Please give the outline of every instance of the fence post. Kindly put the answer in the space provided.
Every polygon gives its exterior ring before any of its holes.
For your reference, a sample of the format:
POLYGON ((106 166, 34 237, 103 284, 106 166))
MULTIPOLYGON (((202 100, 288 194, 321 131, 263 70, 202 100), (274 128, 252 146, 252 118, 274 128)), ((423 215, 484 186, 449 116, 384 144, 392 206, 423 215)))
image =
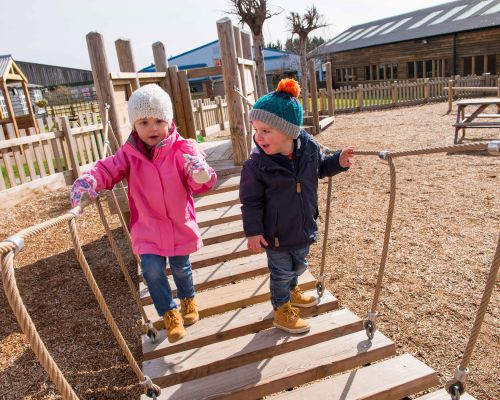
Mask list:
POLYGON ((362 84, 358 84, 357 93, 357 108, 360 112, 364 107, 363 103, 364 101, 364 97, 363 86, 362 84))
POLYGON ((331 68, 331 62, 327 62, 326 64, 325 62, 326 78, 327 95, 328 99, 328 116, 333 116, 334 114, 335 106, 334 102, 333 83, 331 68))
POLYGON ((197 108, 200 124, 200 132, 203 137, 206 137, 206 125, 205 118, 203 110, 203 103, 201 99, 198 99, 197 102, 197 108))
MULTIPOLYGON (((137 71, 136 69, 130 39, 119 39, 115 41, 115 45, 119 66, 121 72, 131 72, 135 73, 137 71)), ((137 90, 140 86, 138 77, 132 79, 131 82, 132 89, 133 91, 137 90)))
POLYGON ((220 96, 216 96, 215 100, 216 102, 217 108, 217 112, 219 123, 219 128, 221 131, 225 129, 224 118, 222 102, 222 100, 220 96))
POLYGON ((392 104, 395 108, 396 107, 398 98, 398 90, 397 81, 393 81, 395 82, 391 83, 391 92, 392 104))
POLYGON ((448 83, 448 112, 449 114, 452 110, 453 93, 453 89, 455 81, 453 80, 449 80, 448 83))
POLYGON ((430 95, 429 78, 425 78, 424 81, 424 101, 426 104, 429 100, 430 95))
POLYGON ((178 66, 168 66, 168 72, 170 79, 172 95, 171 98, 175 112, 175 121, 179 130, 183 136, 186 135, 187 128, 186 128, 184 111, 178 77, 178 66))
POLYGON ((500 97, 500 78, 498 78, 497 81, 497 97, 500 97))
POLYGON ((320 122, 318 104, 318 95, 316 78, 314 60, 309 60, 309 68, 310 80, 309 78, 312 103, 313 121, 314 125, 316 128, 316 134, 319 134, 321 130, 320 127, 320 122))
POLYGON ((166 76, 161 83, 161 85, 166 92, 172 97, 172 92, 169 74, 168 73, 168 65, 165 47, 163 43, 158 41, 158 42, 153 43, 152 47, 153 51, 154 60, 155 66, 157 72, 166 72, 166 76))
POLYGON ((62 128, 66 142, 68 148, 72 172, 75 179, 79 177, 81 173, 78 160, 76 142, 72 134, 70 125, 69 120, 67 116, 63 116, 61 119, 62 123, 62 128))

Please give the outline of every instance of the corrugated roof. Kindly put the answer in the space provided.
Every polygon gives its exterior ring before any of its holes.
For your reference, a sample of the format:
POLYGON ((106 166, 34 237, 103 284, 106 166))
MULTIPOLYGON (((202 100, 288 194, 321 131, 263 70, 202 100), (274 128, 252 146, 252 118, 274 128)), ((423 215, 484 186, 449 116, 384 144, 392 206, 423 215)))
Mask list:
POLYGON ((7 71, 8 66, 9 68, 9 63, 12 59, 11 55, 0 55, 0 77, 3 77, 7 71))
POLYGON ((314 56, 403 41, 447 34, 496 26, 500 26, 500 0, 459 0, 427 8, 408 13, 354 26, 341 33, 331 40, 309 53, 308 56, 314 56))

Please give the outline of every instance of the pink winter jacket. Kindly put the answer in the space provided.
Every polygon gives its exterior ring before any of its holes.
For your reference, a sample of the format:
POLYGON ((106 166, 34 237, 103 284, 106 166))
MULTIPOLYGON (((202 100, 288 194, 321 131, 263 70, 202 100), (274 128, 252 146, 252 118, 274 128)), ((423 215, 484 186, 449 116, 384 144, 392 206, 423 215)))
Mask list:
POLYGON ((152 150, 152 158, 148 159, 138 148, 132 133, 116 154, 98 162, 89 173, 94 176, 97 182, 96 190, 111 189, 122 179, 128 180, 128 195, 130 207, 130 228, 134 254, 153 254, 165 256, 187 255, 199 249, 203 245, 197 223, 192 194, 202 193, 210 189, 217 180, 214 170, 210 167, 211 180, 205 184, 198 184, 184 169, 185 160, 183 154, 194 155, 204 160, 205 154, 195 141, 182 138, 174 129, 171 134, 152 150))

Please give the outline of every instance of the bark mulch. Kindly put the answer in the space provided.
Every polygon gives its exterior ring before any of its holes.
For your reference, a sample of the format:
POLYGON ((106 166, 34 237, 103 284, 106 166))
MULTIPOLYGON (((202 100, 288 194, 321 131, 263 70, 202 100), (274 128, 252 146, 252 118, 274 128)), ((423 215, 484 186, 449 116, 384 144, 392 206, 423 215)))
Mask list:
MULTIPOLYGON (((400 158, 395 160, 397 174, 397 196, 387 264, 379 306, 378 329, 397 343, 397 353, 410 353, 438 371, 442 383, 451 377, 465 347, 491 264, 500 229, 500 158, 471 152, 466 154, 441 154, 400 158)), ((98 307, 74 255, 67 225, 63 224, 28 241, 25 249, 16 258, 16 277, 21 294, 40 335, 69 382, 81 399, 138 399, 141 391, 98 307)), ((380 260, 388 201, 389 170, 385 162, 373 156, 357 156, 349 172, 335 176, 326 265, 326 287, 339 298, 341 305, 365 318, 371 304, 380 260)), ((445 115, 447 104, 438 104, 371 112, 338 115, 335 124, 316 138, 331 148, 340 148, 350 144, 364 150, 398 150, 449 145, 453 140, 453 114, 445 115)), ((91 206, 78 223, 85 254, 108 305, 135 357, 141 364, 140 316, 110 249, 96 210, 91 206)), ((12 313, 4 293, 0 291, 0 381, 0 400, 37 399, 57 399, 61 397, 33 354, 12 313)), ((468 391, 478 399, 500 399, 498 370, 500 357, 499 293, 497 284, 470 365, 468 391)), ((0 238, 4 238, 20 230, 58 215, 68 209, 69 188, 38 197, 0 214, 0 238)), ((327 180, 320 182, 320 242, 313 247, 310 259, 311 271, 318 276, 321 257, 327 180)), ((137 281, 136 268, 128 252, 128 246, 116 217, 111 217, 113 232, 127 258, 130 275, 137 281)), ((499 129, 477 129, 468 131, 466 141, 500 138, 499 129)))

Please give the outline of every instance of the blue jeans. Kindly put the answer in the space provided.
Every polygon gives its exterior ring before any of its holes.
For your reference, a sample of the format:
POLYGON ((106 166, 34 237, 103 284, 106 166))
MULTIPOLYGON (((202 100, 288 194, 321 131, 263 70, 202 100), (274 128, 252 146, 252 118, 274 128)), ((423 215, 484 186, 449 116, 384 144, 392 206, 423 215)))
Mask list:
POLYGON ((307 269, 308 263, 306 258, 309 253, 309 246, 293 251, 279 251, 266 249, 268 261, 268 266, 270 273, 270 285, 271 303, 275 309, 286 303, 290 300, 290 291, 297 286, 298 278, 307 269))
MULTIPOLYGON (((159 315, 162 316, 168 311, 177 308, 177 306, 173 299, 172 292, 167 278, 165 269, 166 265, 166 257, 153 254, 143 254, 141 257, 141 267, 143 277, 147 284, 154 305, 159 315)), ((174 256, 168 257, 169 263, 173 278, 177 288, 177 298, 193 298, 195 293, 192 276, 191 264, 189 260, 189 255, 183 256, 174 256)))

